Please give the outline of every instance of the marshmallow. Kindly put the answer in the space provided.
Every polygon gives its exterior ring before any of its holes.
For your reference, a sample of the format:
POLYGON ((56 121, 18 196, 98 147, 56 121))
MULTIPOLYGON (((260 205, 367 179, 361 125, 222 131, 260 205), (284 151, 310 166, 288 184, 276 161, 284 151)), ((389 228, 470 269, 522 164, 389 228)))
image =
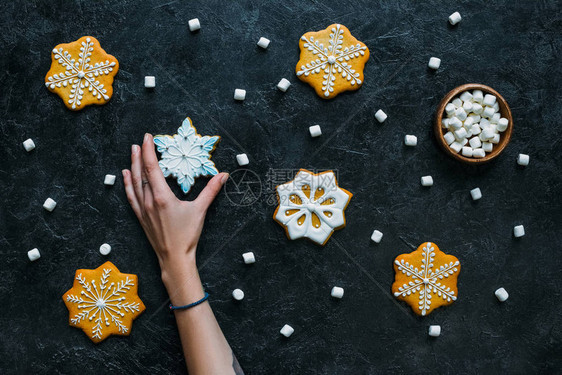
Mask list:
POLYGON ((483 145, 482 144, 481 140, 478 137, 474 137, 469 140, 470 147, 471 146, 473 148, 479 148, 483 145))
POLYGON ((471 130, 472 135, 477 135, 481 133, 481 129, 479 125, 477 124, 473 124, 475 125, 472 125, 470 130, 471 130))
POLYGON ((436 70, 440 67, 441 59, 440 59, 436 57, 431 57, 428 64, 428 67, 432 69, 436 70))
POLYGON ((498 144, 500 140, 500 135, 498 134, 494 134, 493 138, 489 141, 493 144, 498 144))
POLYGON ((441 331, 441 327, 438 325, 431 325, 429 326, 428 335, 432 337, 436 337, 440 336, 441 331))
POLYGON ((482 142, 482 148, 484 151, 489 153, 490 152, 493 150, 493 144, 489 142, 482 142))
POLYGON ((493 130, 489 127, 487 127, 479 134, 480 138, 482 141, 486 141, 491 139, 493 138, 495 134, 493 130))
POLYGON ((242 254, 244 261, 245 264, 251 264, 255 263, 255 257, 253 252, 248 252, 242 254))
POLYGON ((425 187, 428 187, 433 185, 433 180, 432 176, 428 175, 429 176, 425 176, 421 177, 421 185, 425 187))
POLYGON ((500 302, 503 302, 507 300, 509 296, 508 292, 502 287, 495 291, 495 295, 500 302))
POLYGON ((459 12, 454 12, 454 13, 450 15, 448 19, 450 24, 452 25, 456 25, 458 23, 462 20, 462 18, 459 12))
POLYGON ((456 141, 454 141, 454 142, 450 144, 450 148, 456 153, 460 152, 463 146, 464 146, 463 144, 456 141))
MULTIPOLYGON (((461 128, 463 124, 461 120, 460 119, 456 117, 452 117, 449 122, 449 127, 453 129, 453 130, 457 130, 461 128)), ((462 108, 461 109, 462 111, 462 108)))
POLYGON ((264 49, 267 49, 270 43, 270 40, 264 37, 260 37, 259 41, 257 43, 258 46, 264 49))
POLYGON ((189 19, 188 23, 190 31, 193 32, 198 30, 201 28, 200 23, 201 22, 197 19, 199 18, 195 18, 190 20, 189 19))
POLYGON ((50 198, 47 198, 43 205, 44 209, 51 212, 52 211, 55 209, 57 202, 50 198))
POLYGON ((478 187, 471 190, 470 191, 471 196, 473 200, 478 200, 482 198, 482 194, 480 188, 479 189, 478 187))
POLYGON ((242 89, 235 89, 234 95, 234 99, 237 100, 241 101, 245 100, 246 94, 246 90, 242 89))
POLYGON ((35 147, 35 145, 34 141, 30 138, 23 142, 23 146, 27 152, 28 152, 32 151, 35 147))
POLYGON ((467 119, 463 121, 463 127, 464 127, 468 130, 470 129, 474 122, 474 119, 472 117, 468 117, 467 119))
POLYGON ((450 119, 448 118, 444 118, 441 123, 443 128, 448 128, 450 119))
POLYGON ((480 103, 481 104, 483 100, 483 92, 480 90, 474 90, 472 94, 472 101, 476 103, 480 103))
POLYGON ((313 137, 318 137, 322 134, 321 129, 322 128, 318 125, 312 125, 314 126, 310 126, 309 129, 310 135, 313 137))
POLYGON ((488 106, 493 107, 493 106, 496 102, 496 98, 495 96, 490 94, 486 94, 484 97, 483 102, 482 102, 484 106, 488 106))
POLYGON ((144 79, 144 84, 145 88, 154 88, 155 86, 155 77, 153 76, 145 76, 144 79))
POLYGON ((473 98, 473 95, 468 91, 464 91, 459 97, 462 101, 466 103, 467 102, 471 102, 473 98))
POLYGON ((249 164, 249 159, 247 155, 245 154, 238 154, 237 156, 236 154, 236 159, 239 166, 244 166, 249 164))
POLYGON ((280 333, 284 336, 288 338, 289 337, 294 333, 294 329, 290 326, 291 325, 285 324, 280 331, 280 333))
POLYGON ((486 106, 483 111, 482 114, 483 117, 492 118, 495 113, 495 111, 493 107, 486 106))
POLYGON ((473 104, 471 102, 467 101, 468 102, 464 102, 462 107, 465 111, 467 113, 471 112, 473 107, 473 104))
POLYGON ((378 230, 374 230, 374 231, 371 236, 371 240, 375 242, 376 243, 380 243, 381 239, 382 241, 383 233, 378 230))
POLYGON ((232 296, 233 298, 238 301, 242 300, 244 297, 244 292, 240 289, 235 289, 234 291, 233 289, 232 296))
POLYGON ((445 111, 448 116, 452 116, 454 113, 456 108, 454 104, 450 103, 448 103, 445 108, 445 111))
POLYGON ((464 121, 467 117, 468 116, 466 112, 462 106, 459 106, 455 111, 455 117, 457 117, 460 121, 464 121))
POLYGON ((464 127, 463 127, 453 133, 455 134, 455 137, 456 139, 460 141, 466 138, 468 133, 464 127))
POLYGON ((335 298, 341 299, 343 297, 344 293, 344 289, 340 287, 334 286, 331 291, 331 296, 335 298))
MULTIPOLYGON (((475 124, 480 122, 481 118, 481 116, 477 114, 473 113, 469 115, 469 117, 473 119, 473 123, 475 124)), ((474 113, 474 103, 473 105, 473 111, 474 113)))
POLYGON ((476 148, 478 149, 473 149, 473 157, 476 158, 481 158, 485 157, 485 151, 481 148, 476 148))
POLYGON ((490 120, 490 123, 493 124, 498 124, 500 117, 501 119, 501 115, 500 113, 496 111, 496 114, 495 112, 490 120))
POLYGON ((521 237, 525 235, 525 230, 523 225, 518 225, 513 228, 513 229, 514 236, 517 238, 521 237))
POLYGON ((34 261, 40 258, 41 255, 40 254, 39 250, 36 248, 33 249, 28 251, 27 254, 30 261, 34 261))
POLYGON ((484 118, 481 118, 481 119, 479 123, 480 127, 483 129, 489 127, 491 125, 488 119, 484 118))
POLYGON ((383 123, 387 118, 388 117, 385 112, 381 109, 379 109, 375 114, 375 118, 377 119, 379 123, 383 123))
POLYGON ((496 101, 493 106, 494 109, 497 113, 499 110, 499 105, 497 101, 496 101))
POLYGON ((466 146, 462 148, 462 155, 466 157, 472 157, 473 153, 473 151, 472 147, 466 147, 466 146))
POLYGON ((116 178, 116 176, 115 175, 107 174, 106 176, 105 174, 104 183, 106 185, 114 185, 116 178))
POLYGON ((417 144, 417 137, 413 135, 406 135, 404 139, 404 142, 406 146, 416 146, 417 144))
POLYGON ((285 92, 286 92, 291 85, 290 81, 284 78, 282 78, 277 85, 277 87, 280 91, 285 92))
POLYGON ((454 100, 453 98, 452 104, 456 106, 454 107, 461 107, 463 103, 462 102, 459 98, 455 98, 454 100))
POLYGON ((468 144, 468 139, 466 138, 463 139, 458 142, 463 146, 466 146, 467 142, 468 144))
POLYGON ((509 122, 506 118, 500 118, 498 121, 497 126, 497 130, 500 132, 502 132, 506 130, 508 126, 509 122))
POLYGON ((529 163, 529 159, 530 159, 529 155, 525 154, 520 154, 518 155, 517 164, 518 164, 522 166, 527 166, 529 163))
POLYGON ((107 255, 111 252, 111 246, 109 244, 105 243, 100 246, 99 251, 102 255, 106 256, 107 255))
POLYGON ((473 113, 478 115, 482 113, 484 109, 479 103, 473 103, 472 107, 472 111, 473 113))
POLYGON ((444 139, 448 145, 450 145, 455 141, 455 137, 453 133, 449 131, 445 134, 444 135, 444 139))

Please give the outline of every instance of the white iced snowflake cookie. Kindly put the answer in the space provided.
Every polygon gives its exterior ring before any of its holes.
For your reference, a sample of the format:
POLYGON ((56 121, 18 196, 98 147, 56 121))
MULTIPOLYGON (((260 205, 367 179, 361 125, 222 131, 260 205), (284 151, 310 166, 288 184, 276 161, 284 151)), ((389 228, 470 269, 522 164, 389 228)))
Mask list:
POLYGON ((210 160, 211 154, 220 140, 220 136, 202 136, 198 134, 189 117, 187 117, 178 130, 178 134, 172 136, 164 135, 158 135, 154 137, 154 142, 158 150, 161 154, 161 159, 159 165, 165 177, 171 176, 175 177, 183 192, 187 194, 195 182, 195 178, 202 176, 212 176, 219 173, 214 163, 210 160))
POLYGON ((293 180, 276 187, 279 203, 274 215, 274 219, 285 228, 287 235, 290 239, 307 238, 321 245, 326 243, 334 231, 345 226, 345 219, 344 212, 353 194, 346 190, 338 187, 334 171, 329 171, 316 174, 302 168, 293 180))

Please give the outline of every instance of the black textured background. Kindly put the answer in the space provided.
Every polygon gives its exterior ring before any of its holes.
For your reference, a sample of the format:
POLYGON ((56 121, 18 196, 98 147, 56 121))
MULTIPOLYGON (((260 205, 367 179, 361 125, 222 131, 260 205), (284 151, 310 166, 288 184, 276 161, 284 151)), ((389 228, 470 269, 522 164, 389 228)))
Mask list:
MULTIPOLYGON (((117 174, 129 164, 130 144, 141 142, 144 132, 173 134, 187 115, 202 134, 223 136, 213 158, 220 171, 235 171, 235 154, 247 152, 251 169, 265 182, 268 169, 337 169, 341 186, 355 193, 346 212, 348 224, 322 248, 304 240, 288 241, 282 228, 272 220, 271 192, 266 185, 257 203, 238 207, 222 192, 210 210, 198 252, 200 273, 223 331, 247 374, 479 373, 546 374, 562 372, 561 335, 561 141, 562 6, 558 1, 346 1, 131 1, 97 2, 58 1, 3 2, 0 6, 0 93, 0 253, 3 257, 0 272, 0 367, 3 373, 185 373, 185 366, 173 316, 165 309, 167 294, 161 283, 157 260, 126 200, 121 177, 113 188, 102 185, 105 173, 117 174), (432 119, 440 98, 451 89, 467 82, 479 82, 496 88, 511 105, 515 126, 511 143, 496 161, 480 167, 467 167, 445 156, 433 140, 432 119), (110 259, 121 271, 140 275, 140 295, 148 309, 135 321, 130 338, 113 337, 95 346, 81 330, 68 326, 68 313, 60 296, 71 287, 76 268, 94 268, 110 259), (325 102, 295 76, 299 37, 307 31, 319 30, 334 22, 344 24, 371 49, 362 89, 325 102), (110 103, 73 113, 43 86, 44 77, 51 64, 50 51, 56 44, 74 41, 84 35, 92 35, 121 63, 110 103), (422 241, 432 241, 461 261, 458 302, 420 319, 390 295, 393 258, 418 246, 422 241), (143 88, 144 75, 156 75, 158 85, 152 93, 143 88), (428 324, 441 324, 442 336, 434 340, 426 336, 428 324), (501 285, 511 294, 508 301, 500 305, 493 293, 501 285), (519 169, 515 159, 519 152, 531 154, 530 166, 519 169), (344 300, 334 301, 328 295, 335 284, 345 288, 344 300), (289 340, 281 337, 278 330, 287 322, 297 330, 289 340), (26 251, 38 246, 43 257, 33 264, 27 260, 26 251), (190 33, 186 22, 197 16, 202 22, 200 33, 190 33), (235 87, 248 90, 246 102, 238 103, 232 99, 235 87), (523 223, 528 234, 519 240, 512 238, 512 227, 523 223), (443 62, 437 73, 427 69, 430 56, 439 56, 443 62), (249 250, 256 254, 257 264, 245 266, 240 255, 249 250), (241 303, 233 303, 230 292, 239 286, 247 295, 241 303), (447 23, 447 16, 458 10, 464 19, 454 28, 447 23), (316 139, 309 137, 308 126, 320 123, 324 135, 316 139), (283 76, 294 84, 285 94, 274 87, 283 76), (403 147, 404 134, 417 134, 418 147, 403 147), (52 214, 40 207, 48 196, 59 203, 52 214), (31 136, 38 147, 28 155, 20 143, 31 136), (436 185, 424 190, 418 180, 430 173, 436 185), (468 190, 480 186, 484 198, 473 203, 468 190), (273 40, 265 52, 255 45, 261 35, 273 40), (368 239, 375 228, 385 233, 378 246, 368 239), (378 107, 390 116, 383 125, 373 119, 378 107), (104 241, 114 246, 106 259, 97 250, 104 241)), ((207 181, 201 178, 187 198, 191 200, 207 181)), ((175 180, 169 184, 179 194, 175 180)))

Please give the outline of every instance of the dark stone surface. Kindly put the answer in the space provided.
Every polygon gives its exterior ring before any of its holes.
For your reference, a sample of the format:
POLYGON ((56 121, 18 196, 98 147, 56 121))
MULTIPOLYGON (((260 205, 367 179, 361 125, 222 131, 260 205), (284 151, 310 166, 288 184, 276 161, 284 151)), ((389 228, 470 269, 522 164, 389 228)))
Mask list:
MULTIPOLYGON (((144 132, 172 134, 187 114, 202 134, 220 134, 223 138, 213 157, 220 171, 236 170, 235 154, 247 152, 251 169, 265 182, 268 169, 337 169, 341 186, 355 194, 347 210, 347 228, 336 233, 323 249, 307 241, 288 241, 282 228, 272 220, 271 192, 266 186, 257 203, 237 207, 223 192, 210 210, 198 253, 202 277, 223 330, 248 374, 479 373, 547 374, 561 372, 561 199, 561 76, 562 22, 560 1, 463 1, 453 5, 439 2, 313 1, 165 1, 78 2, 60 1, 2 2, 0 130, 0 251, 3 257, 0 275, 0 367, 3 373, 185 373, 185 366, 173 317, 164 308, 167 298, 155 256, 126 200, 121 177, 114 187, 104 188, 103 176, 129 166, 130 144, 141 141, 144 132), (432 121, 437 102, 454 86, 476 81, 497 88, 512 107, 515 126, 511 143, 496 161, 481 167, 467 167, 445 156, 433 140, 432 121), (148 310, 135 322, 130 338, 113 337, 96 346, 79 330, 68 326, 68 313, 60 297, 71 286, 76 268, 94 268, 109 259, 122 271, 140 275, 140 295, 148 310), (295 76, 299 37, 306 31, 322 29, 335 21, 344 24, 372 51, 361 90, 325 102, 295 76), (42 83, 50 65, 50 51, 56 44, 73 41, 84 35, 93 35, 121 63, 109 104, 72 113, 42 83), (420 319, 390 295, 393 259, 429 239, 462 262, 458 302, 420 319), (336 302, 328 295, 333 284, 345 287, 345 299, 336 302), (156 75, 158 85, 152 93, 143 88, 144 75, 156 75), (493 291, 503 285, 511 295, 505 304, 498 303, 493 291), (441 324, 442 336, 434 340, 426 336, 428 324, 441 324), (515 159, 519 152, 531 154, 530 166, 518 169, 515 159), (426 68, 430 56, 442 57, 442 67, 435 73, 426 68), (244 301, 234 304, 229 293, 238 286, 247 293, 244 301), (456 27, 448 26, 447 16, 458 9, 464 20, 456 27), (246 102, 238 103, 231 98, 236 87, 248 89, 246 102), (285 322, 295 327, 295 334, 286 341, 278 333, 285 322), (284 76, 294 84, 285 95, 274 86, 284 76), (199 17, 203 29, 193 34, 188 31, 187 20, 199 17), (432 174, 436 184, 429 189, 420 188, 419 177, 432 174), (524 223, 527 235, 519 240, 512 238, 512 227, 524 223), (258 263, 244 266, 241 253, 254 250, 258 263), (418 135, 417 148, 403 147, 404 134, 418 135), (321 124, 323 137, 310 139, 307 126, 321 124), (30 264, 25 253, 37 246, 43 258, 30 264), (40 207, 47 196, 59 203, 51 214, 40 207), (28 155, 20 143, 30 136, 38 147, 28 155), (273 40, 266 52, 254 45, 261 35, 273 40), (372 116, 381 107, 390 116, 382 126, 372 116), (385 234, 378 246, 368 240, 375 227, 385 234), (468 190, 480 186, 484 198, 472 203, 468 190), (106 259, 97 250, 104 241, 114 246, 106 259)), ((192 200, 206 183, 201 178, 187 198, 192 200)), ((169 185, 179 194, 175 180, 169 185)))

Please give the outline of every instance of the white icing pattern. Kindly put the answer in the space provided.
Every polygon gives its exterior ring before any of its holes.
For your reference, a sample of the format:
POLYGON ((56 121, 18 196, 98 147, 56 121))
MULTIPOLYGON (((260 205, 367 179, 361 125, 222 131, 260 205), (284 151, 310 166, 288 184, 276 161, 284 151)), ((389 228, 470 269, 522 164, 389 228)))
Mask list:
POLYGON ((285 226, 290 239, 307 238, 319 244, 324 244, 335 230, 345 225, 344 211, 350 199, 352 194, 338 187, 334 173, 330 171, 325 173, 315 174, 305 170, 300 170, 293 181, 277 186, 277 191, 279 198, 279 206, 274 217, 276 221, 285 226))
POLYGON ((219 136, 202 136, 196 133, 189 116, 183 122, 176 135, 173 136, 161 135, 154 137, 154 142, 162 156, 159 165, 165 177, 171 176, 175 177, 183 192, 187 194, 193 185, 196 177, 214 175, 218 174, 218 170, 210 159, 210 154, 214 149, 220 138, 219 136))
POLYGON ((127 298, 124 295, 135 283, 127 277, 116 284, 113 282, 108 285, 108 279, 112 269, 104 269, 98 285, 96 285, 96 280, 87 281, 80 272, 76 277, 82 288, 79 297, 70 293, 67 297, 67 302, 76 303, 78 308, 84 310, 70 319, 72 324, 77 325, 83 320, 87 319, 96 323, 92 330, 91 334, 92 339, 101 339, 103 335, 103 325, 108 326, 112 323, 116 326, 121 333, 125 333, 129 330, 123 323, 121 319, 127 314, 133 314, 140 311, 139 302, 123 302, 127 298))
POLYGON ((69 52, 62 49, 53 49, 54 58, 67 70, 63 73, 57 74, 48 77, 45 85, 51 89, 63 87, 71 86, 70 94, 68 103, 75 109, 80 106, 86 87, 88 92, 99 100, 109 100, 110 96, 106 95, 107 91, 101 83, 96 79, 101 75, 108 75, 113 69, 116 63, 107 61, 103 62, 95 62, 92 66, 90 57, 94 48, 94 42, 88 37, 85 42, 82 42, 79 55, 77 60, 71 56, 69 52))
POLYGON ((441 284, 439 281, 452 275, 458 271, 459 260, 442 265, 437 269, 433 271, 433 263, 435 255, 435 249, 429 241, 422 249, 423 254, 422 263, 419 269, 410 264, 402 259, 401 261, 395 260, 398 270, 410 277, 412 280, 400 287, 394 294, 396 297, 409 295, 419 293, 419 307, 422 316, 425 316, 430 307, 431 303, 432 295, 436 295, 449 302, 457 299, 454 292, 451 288, 441 284))
POLYGON ((319 55, 317 59, 301 66, 301 70, 297 72, 297 76, 313 74, 319 74, 322 70, 324 73, 323 77, 324 79, 322 89, 324 96, 329 97, 334 90, 333 88, 337 73, 352 85, 361 85, 360 74, 356 72, 348 62, 353 58, 364 55, 367 48, 359 43, 349 46, 343 46, 343 38, 344 30, 340 28, 341 25, 337 24, 331 31, 330 35, 329 46, 326 47, 312 36, 308 39, 304 35, 300 38, 305 42, 303 46, 315 55, 319 55))

